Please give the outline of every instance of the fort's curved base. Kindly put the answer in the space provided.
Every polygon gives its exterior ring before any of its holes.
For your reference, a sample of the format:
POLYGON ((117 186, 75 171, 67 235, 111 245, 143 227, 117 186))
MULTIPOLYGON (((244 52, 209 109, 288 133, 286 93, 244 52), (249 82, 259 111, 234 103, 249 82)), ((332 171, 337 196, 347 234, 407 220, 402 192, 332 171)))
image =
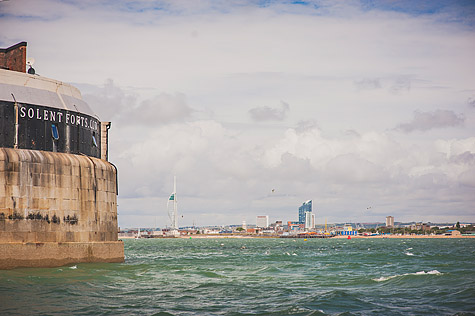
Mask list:
POLYGON ((5 243, 0 243, 0 269, 10 269, 24 267, 56 267, 75 263, 120 262, 124 262, 124 248, 122 240, 114 242, 59 242, 5 243))
POLYGON ((20 149, 0 148, 0 269, 8 269, 18 267, 48 267, 83 262, 122 262, 124 258, 124 245, 118 238, 117 213, 117 195, 116 168, 107 161, 87 156, 20 149))

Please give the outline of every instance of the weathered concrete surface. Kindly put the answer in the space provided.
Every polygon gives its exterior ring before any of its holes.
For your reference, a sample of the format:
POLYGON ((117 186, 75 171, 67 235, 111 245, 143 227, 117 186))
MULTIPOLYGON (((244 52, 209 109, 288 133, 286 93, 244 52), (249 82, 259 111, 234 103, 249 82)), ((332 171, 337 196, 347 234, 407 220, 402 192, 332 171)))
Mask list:
POLYGON ((89 243, 75 242, 58 243, 54 242, 40 243, 0 243, 0 269, 9 269, 21 267, 51 267, 60 266, 73 263, 94 262, 124 262, 124 248, 122 242, 117 241, 115 242, 93 242, 89 243))
MULTIPOLYGON (((30 150, 0 148, 0 249, 20 249, 18 245, 40 244, 44 243, 48 245, 43 252, 20 251, 23 257, 14 256, 6 257, 6 252, 0 250, 0 262, 9 262, 13 260, 29 262, 34 266, 42 266, 41 261, 50 266, 54 256, 49 256, 48 252, 60 251, 62 243, 75 243, 82 244, 115 242, 117 246, 111 247, 117 252, 106 256, 107 250, 96 258, 105 258, 109 256, 114 263, 119 257, 123 258, 123 244, 118 241, 117 208, 117 183, 115 168, 106 161, 86 156, 30 150), (55 243, 59 249, 53 251, 55 243), (7 245, 13 242, 17 245, 7 245)), ((96 256, 82 257, 83 251, 78 248, 78 254, 58 255, 56 262, 73 262, 67 258, 77 258, 76 262, 86 262, 90 258, 95 261, 96 256)), ((70 251, 76 248, 69 246, 70 251)), ((23 248, 29 249, 30 245, 23 248)))

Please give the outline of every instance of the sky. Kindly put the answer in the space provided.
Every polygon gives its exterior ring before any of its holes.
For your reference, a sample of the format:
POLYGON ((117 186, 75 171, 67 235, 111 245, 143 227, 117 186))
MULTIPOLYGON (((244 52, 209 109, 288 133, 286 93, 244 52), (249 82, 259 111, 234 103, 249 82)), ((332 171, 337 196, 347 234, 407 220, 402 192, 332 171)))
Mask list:
POLYGON ((180 226, 199 225, 255 224, 257 215, 268 215, 270 221, 298 221, 298 206, 311 199, 317 223, 384 222, 386 215, 394 216, 396 222, 475 222, 475 3, 471 1, 245 1, 175 0, 171 1, 12 0, 0 2, 0 47, 4 48, 26 40, 28 57, 34 57, 36 74, 72 84, 80 89, 84 98, 102 121, 111 121, 109 158, 119 169, 118 215, 120 227, 165 227, 170 225, 167 208, 168 197, 173 192, 173 176, 177 176, 177 194, 180 226))

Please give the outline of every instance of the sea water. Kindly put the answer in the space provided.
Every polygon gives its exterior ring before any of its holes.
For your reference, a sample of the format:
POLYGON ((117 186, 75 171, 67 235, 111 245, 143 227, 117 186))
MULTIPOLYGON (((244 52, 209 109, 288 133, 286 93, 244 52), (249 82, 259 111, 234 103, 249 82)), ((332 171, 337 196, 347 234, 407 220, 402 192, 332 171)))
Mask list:
POLYGON ((77 264, 56 268, 0 270, 0 315, 7 315, 475 315, 475 239, 324 239, 192 238, 188 239, 152 239, 124 240, 126 261, 119 264, 77 264))

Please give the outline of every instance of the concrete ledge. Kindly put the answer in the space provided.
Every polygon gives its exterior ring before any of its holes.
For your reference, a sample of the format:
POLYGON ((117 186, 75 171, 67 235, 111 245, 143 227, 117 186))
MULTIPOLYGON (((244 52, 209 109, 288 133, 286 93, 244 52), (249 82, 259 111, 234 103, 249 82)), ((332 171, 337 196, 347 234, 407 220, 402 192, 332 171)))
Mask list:
POLYGON ((44 242, 22 243, 0 243, 0 269, 10 269, 22 267, 54 267, 61 266, 73 263, 108 262, 124 262, 124 246, 122 241, 115 242, 44 242))

